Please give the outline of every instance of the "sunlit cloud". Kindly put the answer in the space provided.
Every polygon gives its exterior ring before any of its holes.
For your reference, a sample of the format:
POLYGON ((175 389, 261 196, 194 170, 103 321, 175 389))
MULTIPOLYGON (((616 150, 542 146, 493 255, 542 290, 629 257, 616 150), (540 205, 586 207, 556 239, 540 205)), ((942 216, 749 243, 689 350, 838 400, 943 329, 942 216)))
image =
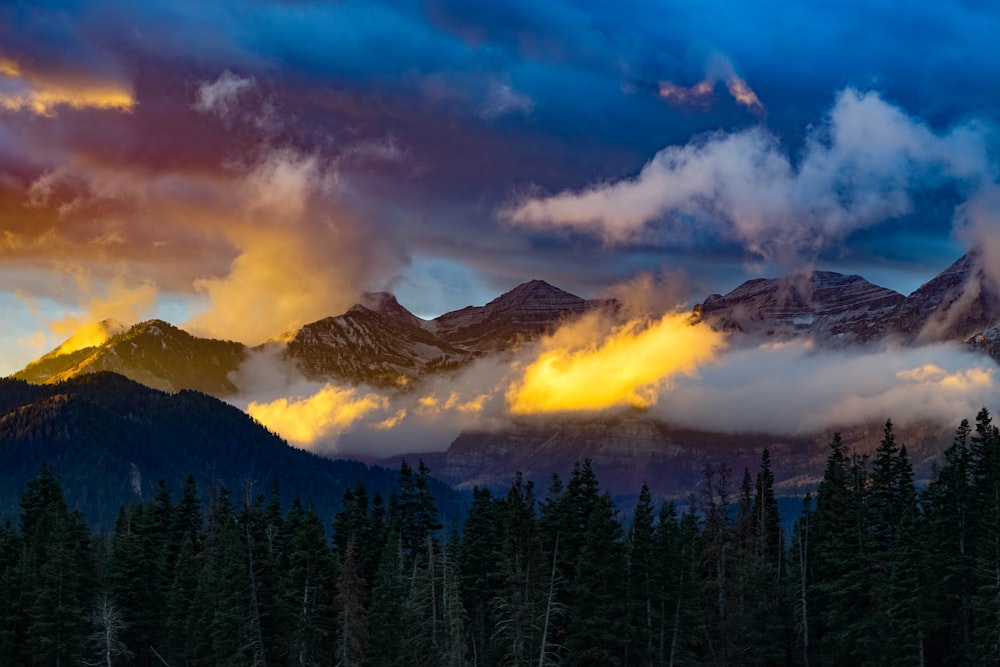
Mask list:
POLYGON ((328 384, 311 396, 296 398, 281 398, 268 403, 250 402, 246 411, 255 419, 293 444, 306 448, 321 439, 334 438, 373 411, 388 408, 388 398, 372 393, 363 393, 359 388, 339 387, 328 384))
POLYGON ((658 320, 634 319, 608 330, 602 314, 594 314, 561 328, 543 342, 539 356, 524 368, 522 377, 506 391, 508 410, 515 415, 568 412, 596 411, 619 407, 649 408, 658 401, 661 393, 677 375, 694 375, 700 366, 712 360, 724 344, 723 336, 706 325, 690 323, 689 315, 677 312, 667 314, 658 320))
POLYGON ((659 86, 659 95, 671 105, 682 107, 692 107, 706 109, 712 105, 716 84, 721 81, 735 101, 754 113, 760 115, 764 114, 766 110, 756 93, 750 87, 745 80, 738 75, 730 60, 725 56, 716 52, 710 56, 706 65, 706 74, 703 80, 691 86, 681 86, 668 81, 660 81, 659 86))
MULTIPOLYGON (((77 278, 84 293, 90 295, 80 305, 81 314, 70 314, 50 325, 54 334, 65 336, 82 335, 81 340, 90 340, 95 336, 82 334, 82 330, 104 320, 112 320, 132 324, 145 318, 155 311, 157 298, 157 286, 150 281, 134 281, 126 274, 120 273, 105 284, 91 285, 85 273, 77 278)), ((102 327, 92 329, 96 333, 102 327)))
POLYGON ((60 107, 75 109, 92 108, 131 112, 136 103, 132 89, 118 82, 90 79, 68 75, 57 76, 26 71, 13 60, 0 57, 0 109, 13 112, 27 110, 39 116, 53 116, 60 107))

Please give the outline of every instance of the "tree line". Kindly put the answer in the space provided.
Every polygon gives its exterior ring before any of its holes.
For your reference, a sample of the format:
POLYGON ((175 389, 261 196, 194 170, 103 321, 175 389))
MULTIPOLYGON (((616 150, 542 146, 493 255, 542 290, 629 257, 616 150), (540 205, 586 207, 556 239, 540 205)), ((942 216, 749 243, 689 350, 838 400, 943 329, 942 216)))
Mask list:
POLYGON ((973 424, 963 421, 927 489, 917 492, 906 447, 898 443, 890 420, 872 457, 851 451, 833 434, 822 480, 788 535, 782 531, 769 452, 763 451, 758 470, 737 476, 726 466, 706 466, 697 492, 683 502, 657 505, 644 485, 630 520, 623 522, 609 494, 602 491, 589 460, 577 464, 566 481, 553 476, 543 497, 519 474, 503 495, 476 488, 462 529, 444 531, 428 484, 429 469, 402 463, 395 490, 386 498, 352 486, 331 526, 298 499, 285 509, 276 488, 262 494, 249 482, 233 493, 220 486, 203 500, 192 477, 176 499, 164 483, 152 500, 123 507, 111 534, 92 534, 79 512, 68 509, 57 480, 47 467, 28 483, 20 499, 20 520, 0 529, 0 663, 40 665, 210 665, 477 666, 856 665, 995 664, 1000 660, 1000 433, 984 408, 973 424))

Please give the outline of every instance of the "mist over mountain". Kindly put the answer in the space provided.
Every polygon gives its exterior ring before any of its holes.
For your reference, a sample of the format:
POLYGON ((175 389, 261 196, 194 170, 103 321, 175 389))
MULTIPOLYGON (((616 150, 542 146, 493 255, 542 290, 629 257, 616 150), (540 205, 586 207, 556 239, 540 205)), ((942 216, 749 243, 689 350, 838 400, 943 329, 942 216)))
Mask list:
POLYGON ((434 471, 458 486, 501 483, 519 469, 543 479, 551 470, 567 471, 573 461, 591 457, 611 486, 624 491, 655 475, 663 488, 693 484, 704 457, 753 461, 765 447, 786 453, 788 480, 810 479, 830 430, 865 433, 889 416, 901 423, 901 432, 914 434, 914 454, 931 459, 954 422, 993 400, 995 364, 985 353, 997 354, 1000 330, 990 327, 1000 315, 1000 300, 978 253, 969 253, 906 297, 854 275, 823 271, 747 281, 726 294, 712 294, 671 326, 703 332, 686 343, 653 342, 646 353, 635 347, 654 330, 655 314, 634 317, 626 292, 616 292, 616 299, 583 299, 537 279, 524 283, 482 306, 470 306, 427 321, 417 318, 388 293, 369 293, 345 313, 309 323, 281 338, 252 349, 236 342, 199 339, 157 319, 115 332, 113 326, 88 347, 60 346, 14 376, 44 384, 109 369, 166 392, 193 389, 226 398, 297 445, 328 455, 397 462, 399 454, 420 451, 435 461, 434 471), (698 364, 635 383, 612 407, 517 416, 511 413, 515 392, 525 392, 534 372, 563 373, 567 365, 620 348, 625 355, 560 389, 556 384, 543 391, 560 393, 600 391, 669 354, 692 355, 713 336, 723 336, 727 350, 701 350, 698 364))

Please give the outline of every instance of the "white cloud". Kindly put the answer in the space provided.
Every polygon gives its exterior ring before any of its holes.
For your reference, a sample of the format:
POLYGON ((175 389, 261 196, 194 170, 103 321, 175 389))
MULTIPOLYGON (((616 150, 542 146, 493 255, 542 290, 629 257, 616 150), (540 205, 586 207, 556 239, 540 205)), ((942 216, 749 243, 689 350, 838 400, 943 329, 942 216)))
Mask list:
POLYGON ((193 109, 203 113, 215 115, 224 120, 228 120, 235 114, 239 100, 243 95, 254 87, 255 81, 252 77, 242 78, 231 72, 225 70, 215 81, 202 83, 197 90, 193 109))
POLYGON ((808 136, 800 157, 791 156, 779 138, 761 125, 733 133, 711 133, 682 146, 670 146, 657 153, 634 178, 594 184, 580 190, 524 199, 500 211, 500 215, 514 224, 542 228, 570 228, 592 232, 610 245, 650 241, 670 245, 695 236, 719 237, 741 243, 751 254, 770 261, 814 255, 819 249, 840 240, 852 232, 911 211, 910 192, 917 186, 957 180, 972 189, 990 180, 992 168, 987 152, 988 127, 973 122, 940 133, 874 94, 848 89, 841 92, 828 116, 808 136))

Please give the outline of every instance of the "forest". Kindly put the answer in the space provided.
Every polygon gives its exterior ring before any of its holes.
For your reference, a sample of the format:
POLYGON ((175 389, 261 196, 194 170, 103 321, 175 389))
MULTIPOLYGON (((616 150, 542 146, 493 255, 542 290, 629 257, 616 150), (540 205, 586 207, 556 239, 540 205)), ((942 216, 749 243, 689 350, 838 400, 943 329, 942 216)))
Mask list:
POLYGON ((809 665, 983 665, 1000 661, 1000 432, 985 407, 972 424, 962 421, 926 489, 917 490, 905 445, 897 443, 891 420, 871 457, 850 450, 833 434, 822 479, 788 536, 782 532, 769 453, 763 451, 758 469, 735 474, 725 466, 707 466, 696 495, 656 505, 644 486, 632 516, 622 518, 586 460, 576 465, 566 481, 554 475, 543 494, 518 474, 504 494, 477 488, 462 529, 444 530, 428 484, 430 472, 422 462, 415 469, 402 462, 396 487, 387 498, 360 485, 346 489, 341 510, 328 522, 299 499, 284 508, 277 488, 263 491, 248 482, 235 491, 219 485, 204 499, 191 477, 177 495, 162 482, 154 498, 122 508, 112 531, 96 532, 66 503, 56 476, 45 466, 21 493, 19 519, 0 529, 0 663, 39 665, 163 665, 524 666, 809 665))

